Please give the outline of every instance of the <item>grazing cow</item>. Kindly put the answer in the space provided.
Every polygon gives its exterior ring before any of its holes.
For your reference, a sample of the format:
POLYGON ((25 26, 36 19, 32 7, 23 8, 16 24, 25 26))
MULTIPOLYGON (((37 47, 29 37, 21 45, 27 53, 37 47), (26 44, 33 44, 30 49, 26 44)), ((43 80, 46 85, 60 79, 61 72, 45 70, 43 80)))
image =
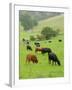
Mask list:
POLYGON ((38 51, 42 53, 43 54, 50 52, 51 52, 51 49, 49 48, 37 48, 36 47, 35 52, 39 52, 38 51))
POLYGON ((41 53, 44 54, 50 52, 51 52, 53 51, 49 48, 42 48, 42 49, 41 53))
POLYGON ((28 54, 26 58, 26 62, 31 63, 29 62, 36 63, 37 65, 38 61, 36 56, 32 54, 28 54))
POLYGON ((42 48, 37 48, 39 47, 35 48, 35 52, 39 52, 37 51, 41 52, 42 50, 42 48))
POLYGON ((35 52, 39 52, 37 51, 41 52, 42 50, 42 48, 37 47, 36 49, 35 47, 35 52))
POLYGON ((50 41, 52 40, 48 41, 50 43, 53 41, 50 41))
POLYGON ((29 45, 29 41, 27 39, 26 43, 29 45))
POLYGON ((24 42, 25 40, 23 37, 22 41, 24 42))
POLYGON ((38 42, 33 43, 37 46, 35 47, 40 47, 40 43, 38 42))
POLYGON ((29 40, 27 40, 23 38, 22 41, 27 45, 29 45, 29 40))
POLYGON ((26 49, 27 47, 27 50, 31 50, 32 52, 32 49, 30 45, 27 45, 26 49))
POLYGON ((49 60, 49 64, 51 64, 51 60, 53 65, 55 62, 55 66, 57 63, 60 67, 61 64, 59 60, 58 59, 58 58, 55 53, 51 52, 48 52, 49 60))
POLYGON ((61 38, 60 40, 57 41, 62 42, 61 38))

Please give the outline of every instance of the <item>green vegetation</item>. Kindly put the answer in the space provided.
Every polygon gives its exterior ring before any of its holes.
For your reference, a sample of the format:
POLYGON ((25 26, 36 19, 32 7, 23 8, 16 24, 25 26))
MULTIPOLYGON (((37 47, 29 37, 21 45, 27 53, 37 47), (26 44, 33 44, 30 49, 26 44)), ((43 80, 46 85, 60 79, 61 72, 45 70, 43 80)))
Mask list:
POLYGON ((20 31, 19 35, 20 34, 19 49, 19 79, 23 79, 38 78, 47 78, 60 77, 64 77, 64 16, 62 15, 58 16, 56 16, 49 19, 45 19, 38 22, 38 25, 33 27, 32 30, 28 31, 24 30, 24 29, 21 25, 20 23, 20 31), (28 51, 26 50, 26 46, 23 42, 22 40, 23 38, 30 39, 31 34, 33 36, 38 36, 38 37, 40 36, 42 31, 44 27, 50 27, 57 31, 59 28, 59 35, 57 35, 56 37, 52 37, 52 39, 51 37, 52 43, 49 43, 48 40, 44 40, 40 41, 41 47, 46 47, 51 48, 54 53, 56 53, 56 54, 58 57, 61 63, 61 66, 49 65, 48 60, 48 55, 47 53, 43 55, 39 52, 37 53, 35 53, 35 48, 34 41, 31 41, 30 44, 33 49, 33 51, 28 51), (36 55, 38 59, 38 64, 32 64, 34 63, 26 64, 26 55, 29 53, 31 53, 36 55), (63 41, 61 42, 57 41, 60 39, 63 41))
POLYGON ((51 37, 56 37, 54 36, 58 35, 58 31, 53 30, 51 27, 44 27, 42 31, 41 30, 41 34, 45 37, 46 40, 51 39, 51 37))
POLYGON ((31 35, 30 38, 31 41, 35 41, 35 37, 31 35))
POLYGON ((28 30, 34 28, 32 27, 38 24, 35 18, 31 17, 30 15, 26 13, 22 14, 20 12, 20 17, 19 17, 21 24, 25 30, 28 30))

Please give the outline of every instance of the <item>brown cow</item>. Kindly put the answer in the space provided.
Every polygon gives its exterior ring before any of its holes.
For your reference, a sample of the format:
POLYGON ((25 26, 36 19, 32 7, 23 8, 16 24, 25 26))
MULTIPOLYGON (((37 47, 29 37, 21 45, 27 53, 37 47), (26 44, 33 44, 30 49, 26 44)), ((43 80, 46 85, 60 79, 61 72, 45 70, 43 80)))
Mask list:
POLYGON ((28 54, 26 58, 26 62, 30 63, 30 62, 34 63, 38 63, 37 57, 36 56, 32 54, 28 54))
POLYGON ((53 51, 49 48, 37 48, 36 47, 35 52, 39 52, 38 51, 42 53, 43 54, 53 51))
POLYGON ((38 47, 36 49, 35 47, 35 52, 36 52, 40 51, 41 53, 42 49, 43 48, 38 47))

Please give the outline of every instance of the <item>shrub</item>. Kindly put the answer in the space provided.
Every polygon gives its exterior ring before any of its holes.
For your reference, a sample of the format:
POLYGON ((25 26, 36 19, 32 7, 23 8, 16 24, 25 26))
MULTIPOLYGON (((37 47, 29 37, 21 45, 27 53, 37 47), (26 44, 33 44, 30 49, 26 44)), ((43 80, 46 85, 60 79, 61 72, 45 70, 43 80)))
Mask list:
POLYGON ((33 41, 37 40, 36 39, 34 36, 30 36, 30 40, 33 41))
POLYGON ((44 27, 41 33, 45 38, 46 39, 48 40, 49 39, 52 37, 55 37, 58 33, 59 32, 55 31, 50 27, 44 27))
POLYGON ((36 36, 38 40, 44 40, 45 39, 44 35, 38 35, 36 36))

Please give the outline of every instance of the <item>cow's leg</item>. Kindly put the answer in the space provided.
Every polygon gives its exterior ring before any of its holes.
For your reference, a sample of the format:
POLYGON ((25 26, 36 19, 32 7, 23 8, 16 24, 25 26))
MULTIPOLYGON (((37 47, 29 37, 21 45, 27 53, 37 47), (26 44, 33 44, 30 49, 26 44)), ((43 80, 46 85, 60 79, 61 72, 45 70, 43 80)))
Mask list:
POLYGON ((30 62, 30 58, 28 56, 26 59, 26 64, 29 64, 30 62))
POLYGON ((51 64, 51 60, 49 58, 49 64, 51 64))
POLYGON ((28 59, 26 57, 26 65, 28 63, 28 59))
POLYGON ((55 64, 56 66, 56 62, 55 60, 55 64))
POLYGON ((52 61, 52 65, 54 65, 54 61, 52 61))

